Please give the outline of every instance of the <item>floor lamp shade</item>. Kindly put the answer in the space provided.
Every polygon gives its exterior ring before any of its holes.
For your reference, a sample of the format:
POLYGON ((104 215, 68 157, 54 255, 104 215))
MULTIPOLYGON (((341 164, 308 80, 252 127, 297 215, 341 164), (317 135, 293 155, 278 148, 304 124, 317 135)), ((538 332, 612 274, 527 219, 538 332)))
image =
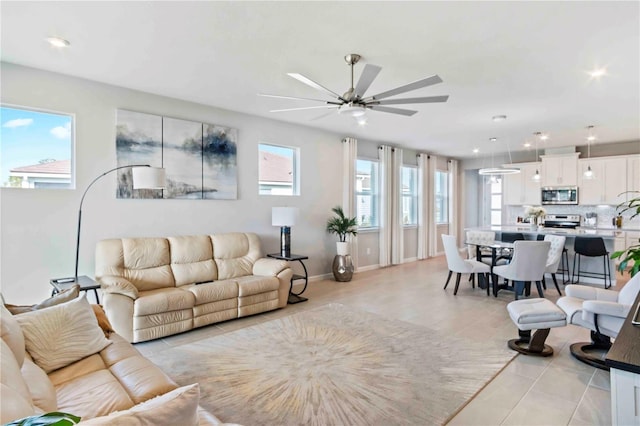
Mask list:
POLYGON ((84 200, 90 188, 99 180, 106 175, 121 169, 128 168, 132 168, 133 188, 138 189, 160 189, 166 187, 165 169, 152 167, 145 164, 120 166, 109 170, 96 177, 87 187, 84 192, 81 199, 78 212, 78 220, 76 246, 75 269, 74 280, 78 283, 78 269, 79 251, 81 230, 82 210, 84 200))
POLYGON ((290 239, 291 231, 290 227, 295 225, 298 212, 298 208, 290 207, 272 207, 272 226, 281 226, 280 245, 281 247, 280 252, 281 256, 289 257, 291 254, 291 250, 290 239))

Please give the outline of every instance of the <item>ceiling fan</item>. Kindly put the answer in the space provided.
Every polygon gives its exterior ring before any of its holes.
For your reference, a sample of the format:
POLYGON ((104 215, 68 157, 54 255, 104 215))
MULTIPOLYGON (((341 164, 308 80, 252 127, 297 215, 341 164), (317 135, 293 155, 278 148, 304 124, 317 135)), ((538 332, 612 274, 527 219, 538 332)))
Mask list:
POLYGON ((257 94, 260 96, 274 98, 321 102, 325 105, 272 110, 269 112, 282 112, 313 109, 332 109, 328 113, 316 118, 321 118, 330 114, 335 110, 339 113, 353 116, 357 119, 363 117, 367 109, 376 111, 408 116, 414 115, 418 111, 392 107, 386 105, 395 105, 444 102, 448 100, 449 95, 394 99, 386 99, 396 95, 432 85, 441 83, 442 79, 437 75, 430 76, 416 81, 372 96, 364 97, 365 93, 381 70, 381 67, 367 63, 355 87, 354 86, 354 66, 362 57, 358 54, 349 54, 343 57, 351 69, 351 86, 342 96, 328 89, 316 82, 298 73, 288 73, 289 76, 329 96, 335 100, 327 100, 267 94, 257 94))

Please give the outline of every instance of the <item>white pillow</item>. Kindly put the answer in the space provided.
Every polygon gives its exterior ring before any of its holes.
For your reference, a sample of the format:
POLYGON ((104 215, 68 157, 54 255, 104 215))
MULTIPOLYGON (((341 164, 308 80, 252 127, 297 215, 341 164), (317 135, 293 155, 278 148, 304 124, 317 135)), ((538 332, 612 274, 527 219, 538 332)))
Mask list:
POLYGON ((139 404, 127 410, 118 411, 106 416, 98 417, 81 422, 82 425, 127 426, 134 425, 157 426, 196 426, 199 422, 198 414, 199 392, 199 386, 197 383, 179 388, 139 404))
POLYGON ((66 366, 100 351, 110 344, 111 342, 105 338, 91 307, 83 295, 77 299, 47 308, 15 316, 21 327, 24 335, 26 348, 32 357, 35 363, 47 373, 66 366))

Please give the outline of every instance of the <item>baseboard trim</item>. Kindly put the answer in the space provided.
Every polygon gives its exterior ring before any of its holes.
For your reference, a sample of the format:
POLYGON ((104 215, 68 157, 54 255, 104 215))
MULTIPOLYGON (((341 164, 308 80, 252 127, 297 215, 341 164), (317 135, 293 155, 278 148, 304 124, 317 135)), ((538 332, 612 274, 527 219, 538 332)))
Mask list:
POLYGON ((356 273, 360 272, 364 272, 372 270, 380 269, 380 265, 378 264, 373 264, 375 265, 371 265, 360 267, 355 271, 356 273))
POLYGON ((414 262, 418 260, 417 257, 413 257, 411 258, 407 258, 403 260, 403 263, 409 263, 414 262))

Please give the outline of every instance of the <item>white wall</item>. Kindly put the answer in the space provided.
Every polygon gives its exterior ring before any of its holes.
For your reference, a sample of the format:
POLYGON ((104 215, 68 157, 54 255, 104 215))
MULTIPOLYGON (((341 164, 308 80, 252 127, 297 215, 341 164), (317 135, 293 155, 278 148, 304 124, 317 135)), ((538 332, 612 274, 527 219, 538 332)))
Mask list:
POLYGON ((6 63, 2 63, 0 73, 3 103, 74 113, 76 118, 76 190, 36 190, 0 189, 0 288, 8 303, 36 303, 50 294, 49 278, 73 275, 78 204, 83 191, 93 178, 116 165, 115 138, 116 109, 120 108, 233 127, 239 129, 238 154, 238 201, 195 200, 121 200, 115 198, 116 176, 107 176, 93 186, 84 203, 79 273, 93 276, 95 243, 105 238, 204 234, 237 231, 255 232, 261 237, 264 253, 277 251, 279 230, 271 226, 271 206, 295 206, 300 208, 300 220, 292 230, 292 251, 310 256, 307 265, 311 276, 329 273, 335 250, 335 238, 325 233, 325 224, 332 207, 341 203, 342 196, 341 169, 341 135, 197 104, 6 63), (301 147, 301 197, 258 196, 257 146, 259 141, 301 147))

